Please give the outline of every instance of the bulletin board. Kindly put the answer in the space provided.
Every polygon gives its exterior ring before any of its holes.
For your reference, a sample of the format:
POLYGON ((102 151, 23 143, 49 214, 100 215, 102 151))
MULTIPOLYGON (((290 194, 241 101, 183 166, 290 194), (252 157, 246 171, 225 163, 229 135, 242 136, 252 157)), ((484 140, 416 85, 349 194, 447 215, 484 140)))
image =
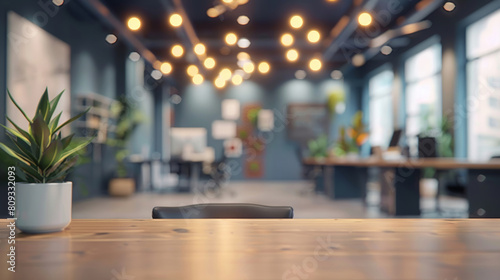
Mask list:
POLYGON ((300 143, 307 143, 310 139, 315 139, 322 135, 327 134, 328 136, 330 119, 330 112, 325 104, 295 103, 293 104, 289 104, 287 110, 287 135, 290 140, 299 142, 300 143))

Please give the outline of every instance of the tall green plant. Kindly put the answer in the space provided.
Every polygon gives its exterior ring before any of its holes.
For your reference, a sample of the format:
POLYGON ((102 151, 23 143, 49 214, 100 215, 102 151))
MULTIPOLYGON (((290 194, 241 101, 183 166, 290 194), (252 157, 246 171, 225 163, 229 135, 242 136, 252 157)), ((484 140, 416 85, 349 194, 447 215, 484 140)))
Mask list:
POLYGON ((134 108, 134 104, 124 96, 121 96, 113 105, 111 110, 113 114, 117 119, 116 129, 114 137, 108 139, 107 144, 118 149, 114 155, 118 164, 116 174, 119 177, 126 177, 127 171, 125 164, 125 160, 129 153, 128 144, 133 133, 140 124, 144 122, 144 116, 140 111, 134 108))
POLYGON ((8 90, 8 96, 13 103, 19 110, 28 122, 28 131, 24 130, 8 117, 6 117, 15 129, 1 125, 6 129, 6 133, 12 143, 11 148, 4 143, 0 143, 0 148, 6 152, 10 157, 16 161, 17 167, 23 172, 18 174, 22 180, 31 183, 44 183, 63 182, 69 171, 77 163, 77 152, 87 146, 94 138, 83 141, 75 141, 72 134, 63 138, 61 134, 61 129, 87 113, 90 108, 59 125, 59 122, 62 112, 53 117, 59 101, 64 91, 50 101, 47 88, 39 101, 35 115, 31 120, 27 115, 20 107, 8 90))

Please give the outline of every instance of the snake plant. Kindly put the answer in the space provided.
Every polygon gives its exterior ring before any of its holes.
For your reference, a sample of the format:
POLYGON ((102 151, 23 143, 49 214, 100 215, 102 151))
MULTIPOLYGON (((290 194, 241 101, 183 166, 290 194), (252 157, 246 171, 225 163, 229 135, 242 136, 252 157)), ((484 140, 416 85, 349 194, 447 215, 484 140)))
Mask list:
POLYGON ((59 94, 50 101, 47 88, 39 101, 35 115, 31 120, 27 115, 20 107, 8 90, 8 96, 13 103, 20 111, 29 124, 27 131, 23 129, 8 117, 7 118, 14 128, 10 128, 2 125, 6 130, 6 134, 10 138, 12 145, 8 146, 0 142, 0 148, 4 150, 8 155, 16 161, 18 169, 22 171, 17 173, 20 179, 29 183, 46 183, 63 182, 69 171, 77 163, 77 153, 91 142, 93 138, 82 141, 73 140, 74 134, 64 137, 61 134, 61 129, 76 120, 89 111, 90 108, 83 112, 73 117, 61 124, 59 122, 62 112, 54 116, 55 111, 59 101, 64 91, 59 94))

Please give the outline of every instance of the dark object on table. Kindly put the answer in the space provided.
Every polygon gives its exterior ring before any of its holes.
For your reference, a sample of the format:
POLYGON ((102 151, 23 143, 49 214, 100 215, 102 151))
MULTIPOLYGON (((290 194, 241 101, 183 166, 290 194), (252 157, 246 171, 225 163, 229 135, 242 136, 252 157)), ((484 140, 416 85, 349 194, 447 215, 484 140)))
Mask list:
POLYGON ((394 131, 389 144, 389 147, 395 147, 399 146, 400 139, 401 139, 402 131, 403 130, 399 129, 394 130, 394 131))
POLYGON ((437 148, 437 141, 435 137, 419 137, 418 140, 418 157, 421 158, 433 158, 438 157, 437 148))
POLYGON ((248 219, 257 218, 265 218, 284 219, 293 218, 293 208, 289 206, 268 206, 255 204, 241 203, 212 203, 210 204, 199 204, 176 207, 154 207, 152 213, 153 219, 193 219, 216 218, 227 218, 240 219, 244 218, 248 219))

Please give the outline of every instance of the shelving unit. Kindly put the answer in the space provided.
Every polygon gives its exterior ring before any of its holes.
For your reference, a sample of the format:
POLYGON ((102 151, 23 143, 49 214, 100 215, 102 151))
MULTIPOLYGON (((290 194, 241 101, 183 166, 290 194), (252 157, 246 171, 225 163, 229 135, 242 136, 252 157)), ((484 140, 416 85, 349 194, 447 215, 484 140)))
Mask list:
POLYGON ((77 94, 75 109, 78 113, 84 111, 89 107, 91 107, 90 111, 79 120, 75 121, 75 126, 78 132, 82 135, 96 136, 93 143, 98 143, 100 144, 105 143, 108 137, 108 133, 114 131, 115 127, 115 120, 112 118, 110 110, 115 100, 95 93, 87 93, 83 94, 77 94))

